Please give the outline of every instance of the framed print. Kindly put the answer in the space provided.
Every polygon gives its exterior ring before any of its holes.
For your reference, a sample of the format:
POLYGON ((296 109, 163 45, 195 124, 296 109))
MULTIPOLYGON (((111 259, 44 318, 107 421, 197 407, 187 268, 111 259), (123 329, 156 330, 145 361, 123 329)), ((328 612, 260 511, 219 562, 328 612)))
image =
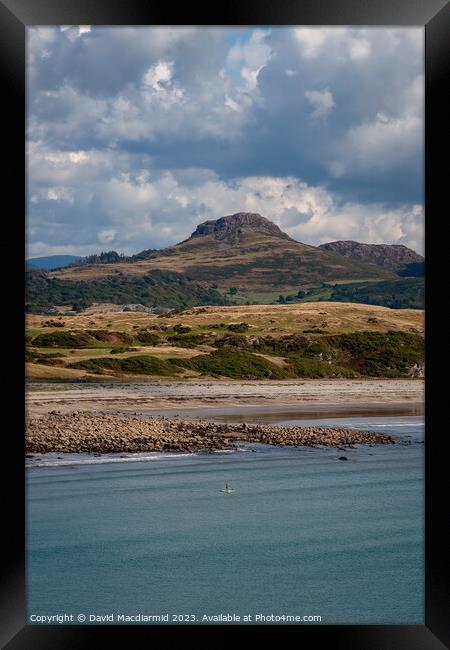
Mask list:
POLYGON ((443 2, 380 2, 247 4, 206 13, 195 4, 173 11, 159 4, 4 1, 0 7, 3 87, 9 116, 5 191, 11 203, 4 217, 7 247, 4 351, 15 355, 5 369, 8 411, 14 412, 13 429, 5 429, 7 483, 4 498, 8 521, 6 578, 2 587, 4 648, 95 647, 112 639, 124 643, 234 640, 293 633, 306 644, 329 642, 339 648, 444 648, 449 641, 444 574, 444 458, 439 448, 446 400, 438 400, 446 336, 435 279, 444 277, 445 237, 439 237, 444 189, 445 105, 442 97, 448 62, 448 6, 443 2))

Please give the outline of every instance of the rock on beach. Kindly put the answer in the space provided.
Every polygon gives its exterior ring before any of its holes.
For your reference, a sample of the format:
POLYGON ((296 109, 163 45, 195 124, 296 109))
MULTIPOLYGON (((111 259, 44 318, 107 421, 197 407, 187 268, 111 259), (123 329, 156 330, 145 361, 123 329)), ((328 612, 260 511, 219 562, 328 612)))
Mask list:
POLYGON ((298 426, 286 427, 245 423, 241 424, 232 424, 162 417, 139 418, 122 415, 97 415, 90 412, 77 411, 72 413, 64 414, 53 412, 41 417, 29 419, 26 427, 25 450, 27 454, 55 452, 66 453, 95 453, 169 451, 174 452, 213 451, 233 447, 239 442, 253 442, 281 446, 296 446, 315 447, 321 445, 343 450, 357 444, 395 444, 396 440, 391 436, 375 432, 365 432, 352 429, 312 426, 302 427, 298 426))

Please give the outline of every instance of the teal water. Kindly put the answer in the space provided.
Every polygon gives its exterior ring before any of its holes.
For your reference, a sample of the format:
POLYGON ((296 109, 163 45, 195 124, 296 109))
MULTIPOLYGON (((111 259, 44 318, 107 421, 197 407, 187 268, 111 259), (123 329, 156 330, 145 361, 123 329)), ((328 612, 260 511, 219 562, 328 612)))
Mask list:
POLYGON ((87 457, 91 464, 79 463, 81 456, 41 456, 42 465, 27 469, 27 616, 67 613, 103 614, 170 614, 189 614, 198 617, 223 613, 258 614, 321 615, 321 624, 424 624, 423 468, 424 458, 424 429, 422 417, 363 417, 313 421, 325 425, 339 424, 389 433, 412 444, 391 446, 360 446, 344 452, 331 449, 276 448, 260 445, 247 446, 246 451, 178 456, 147 454, 147 460, 87 457), (228 479, 236 490, 231 496, 219 492, 228 479), (349 461, 337 460, 344 454, 349 461))

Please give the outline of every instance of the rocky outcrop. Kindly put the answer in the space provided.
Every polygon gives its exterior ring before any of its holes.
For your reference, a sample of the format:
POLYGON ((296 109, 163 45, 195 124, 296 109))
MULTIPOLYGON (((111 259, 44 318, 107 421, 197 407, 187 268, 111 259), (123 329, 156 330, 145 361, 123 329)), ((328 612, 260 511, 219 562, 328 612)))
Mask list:
POLYGON ((245 231, 250 231, 289 240, 292 239, 275 224, 266 218, 257 213, 240 212, 235 214, 222 217, 216 220, 212 220, 201 223, 192 234, 191 238, 201 237, 211 235, 214 239, 234 244, 239 242, 245 231))
POLYGON ((319 248, 326 251, 336 253, 350 259, 373 264, 377 266, 395 271, 402 268, 406 265, 416 262, 424 262, 424 257, 404 245, 382 244, 368 244, 351 241, 335 241, 319 245, 319 248))

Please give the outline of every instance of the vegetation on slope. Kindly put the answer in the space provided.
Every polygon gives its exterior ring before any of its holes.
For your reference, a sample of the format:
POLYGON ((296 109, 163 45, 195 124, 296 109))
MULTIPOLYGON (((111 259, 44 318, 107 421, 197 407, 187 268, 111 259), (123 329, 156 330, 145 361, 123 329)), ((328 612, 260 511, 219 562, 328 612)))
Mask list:
POLYGON ((241 347, 230 346, 231 341, 209 354, 203 354, 189 358, 171 358, 163 360, 151 355, 139 355, 120 359, 107 357, 88 359, 69 364, 69 368, 82 369, 92 373, 111 372, 168 376, 187 370, 203 375, 217 377, 223 376, 235 379, 284 379, 300 377, 355 377, 360 376, 383 377, 407 377, 419 374, 424 360, 424 340, 417 335, 398 332, 379 333, 369 331, 337 336, 326 336, 319 340, 306 340, 302 337, 285 337, 285 341, 261 340, 258 345, 251 347, 264 350, 267 356, 263 357, 260 353, 243 349, 241 340, 236 341, 241 347), (275 353, 285 355, 282 367, 266 357, 275 353))
POLYGON ((56 305, 76 307, 75 309, 88 307, 92 302, 105 303, 113 302, 117 304, 139 303, 149 307, 185 307, 206 304, 224 305, 227 301, 217 290, 193 281, 188 277, 181 274, 168 271, 153 270, 142 276, 127 276, 121 273, 87 281, 61 280, 42 271, 32 270, 26 274, 26 311, 30 313, 46 313, 56 305))
POLYGON ((117 313, 67 316, 58 320, 58 326, 45 316, 29 316, 26 337, 26 356, 32 376, 38 377, 45 368, 62 377, 74 372, 80 378, 91 375, 172 377, 201 376, 240 379, 281 379, 325 377, 423 377, 424 360, 423 315, 417 310, 391 310, 380 307, 332 303, 309 303, 303 305, 281 306, 193 308, 174 315, 157 316, 143 313, 117 313))
POLYGON ((79 369, 95 374, 102 374, 105 370, 108 374, 117 372, 131 374, 159 376, 172 376, 176 374, 176 369, 166 361, 162 360, 150 355, 140 355, 137 356, 119 359, 101 358, 88 359, 70 364, 69 363, 68 368, 79 369))
POLYGON ((225 348, 217 350, 213 354, 197 356, 190 359, 172 359, 168 361, 178 367, 182 367, 190 370, 194 370, 202 374, 217 377, 224 376, 235 379, 283 379, 292 376, 290 373, 264 358, 248 352, 232 350, 225 348))
POLYGON ((411 277, 409 278, 370 283, 356 283, 336 285, 332 289, 330 296, 326 298, 328 301, 353 302, 385 306, 391 308, 412 308, 423 309, 425 306, 425 286, 424 279, 419 277, 411 277))

